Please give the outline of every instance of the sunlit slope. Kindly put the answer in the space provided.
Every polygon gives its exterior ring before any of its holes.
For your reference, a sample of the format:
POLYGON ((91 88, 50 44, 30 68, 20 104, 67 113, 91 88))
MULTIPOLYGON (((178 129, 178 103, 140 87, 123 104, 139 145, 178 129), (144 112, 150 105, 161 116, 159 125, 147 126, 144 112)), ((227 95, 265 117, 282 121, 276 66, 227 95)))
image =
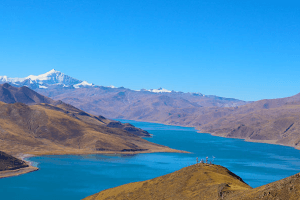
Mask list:
POLYGON ((0 150, 13 155, 18 153, 41 154, 54 154, 79 153, 132 152, 147 152, 172 151, 172 149, 146 141, 137 135, 118 128, 107 127, 107 123, 111 123, 111 120, 87 114, 73 107, 67 109, 68 105, 62 104, 56 106, 45 104, 29 106, 21 103, 9 104, 0 102, 0 150))
POLYGON ((126 184, 121 186, 105 190, 101 192, 85 198, 84 200, 110 200, 114 199, 119 200, 136 200, 140 199, 149 200, 183 200, 190 200, 194 199, 199 200, 251 200, 255 199, 280 200, 299 200, 300 194, 300 173, 281 180, 253 189, 248 185, 239 177, 223 167, 218 165, 197 164, 182 169, 178 171, 160 177, 145 181, 126 184))
POLYGON ((251 187, 242 181, 242 179, 234 174, 224 167, 217 165, 199 164, 187 167, 173 173, 149 180, 145 181, 132 183, 109 189, 88 197, 84 200, 109 200, 113 199, 126 200, 151 199, 164 199, 168 200, 183 199, 205 199, 209 200, 216 199, 220 199, 234 192, 241 191, 247 191, 251 189, 251 187))
POLYGON ((300 125, 299 121, 300 117, 300 103, 298 102, 296 103, 289 103, 276 107, 272 107, 259 109, 249 108, 251 104, 243 106, 236 111, 236 112, 224 117, 206 124, 199 128, 202 132, 206 132, 221 136, 245 139, 251 141, 265 142, 270 143, 281 144, 294 147, 300 149, 300 125))
POLYGON ((244 191, 235 195, 231 196, 231 199, 250 200, 256 199, 277 200, 299 200, 300 198, 300 175, 299 173, 297 174, 286 178, 266 185, 253 189, 249 191, 244 191))

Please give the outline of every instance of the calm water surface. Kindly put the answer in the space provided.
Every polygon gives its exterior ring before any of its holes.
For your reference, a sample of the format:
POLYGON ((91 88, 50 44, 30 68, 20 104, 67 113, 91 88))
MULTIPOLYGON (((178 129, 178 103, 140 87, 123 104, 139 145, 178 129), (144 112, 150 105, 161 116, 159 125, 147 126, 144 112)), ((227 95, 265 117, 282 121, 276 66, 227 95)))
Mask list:
POLYGON ((136 126, 149 131, 154 136, 146 140, 174 148, 193 152, 190 154, 168 153, 161 153, 130 155, 83 155, 43 156, 30 158, 40 169, 39 171, 15 177, 0 179, 0 186, 1 198, 8 199, 52 200, 67 199, 81 199, 87 196, 108 188, 115 187, 126 183, 145 180, 166 174, 195 163, 197 157, 204 160, 207 155, 210 161, 215 156, 214 163, 222 165, 243 178, 243 180, 251 186, 256 187, 287 177, 296 173, 300 172, 300 156, 299 151, 292 148, 278 145, 245 142, 242 140, 217 137, 206 134, 198 134, 195 129, 142 122, 137 122, 126 120, 120 120, 124 122, 129 122, 136 126))

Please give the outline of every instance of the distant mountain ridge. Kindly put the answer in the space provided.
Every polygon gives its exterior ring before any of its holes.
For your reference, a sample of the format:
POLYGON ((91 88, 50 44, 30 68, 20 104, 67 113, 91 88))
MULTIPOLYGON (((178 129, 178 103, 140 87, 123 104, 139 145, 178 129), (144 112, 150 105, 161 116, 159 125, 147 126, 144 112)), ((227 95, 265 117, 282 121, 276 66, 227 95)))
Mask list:
MULTIPOLYGON (((45 96, 49 97, 55 100, 60 100, 90 113, 97 115, 103 115, 109 118, 120 118, 164 123, 167 122, 171 124, 179 125, 179 122, 186 117, 195 115, 204 112, 207 108, 218 107, 216 108, 227 107, 235 107, 247 104, 250 102, 242 101, 237 99, 220 97, 212 95, 206 95, 199 93, 186 93, 167 90, 163 88, 146 90, 142 89, 137 91, 121 87, 117 88, 113 86, 108 87, 95 85, 84 81, 80 81, 55 70, 54 70, 38 76, 29 76, 23 79, 17 78, 14 79, 5 77, 0 78, 0 82, 8 82, 17 87, 26 86, 45 96)), ((198 126, 201 122, 195 123, 187 125, 198 126)))
MULTIPOLYGON (((78 89, 84 87, 90 88, 93 87, 103 87, 109 89, 109 88, 114 89, 118 89, 117 87, 111 86, 98 86, 93 84, 86 81, 82 81, 71 77, 59 71, 53 69, 46 73, 37 76, 33 75, 30 75, 24 78, 12 78, 5 76, 0 76, 0 84, 7 83, 13 86, 17 87, 26 86, 32 89, 45 89, 60 88, 60 87, 72 89, 78 89)), ((168 90, 164 88, 159 88, 157 89, 144 89, 136 90, 138 92, 162 93, 180 93, 197 96, 227 99, 241 101, 236 99, 220 97, 212 95, 204 95, 198 92, 190 93, 186 93, 168 90)), ((119 89, 126 89, 122 87, 119 87, 119 89)))
POLYGON ((99 86, 86 86, 77 88, 71 87, 61 87, 61 85, 53 85, 46 88, 39 87, 34 90, 39 93, 57 100, 61 100, 85 111, 97 115, 103 115, 109 118, 121 118, 142 121, 155 122, 173 125, 178 125, 194 127, 203 132, 225 137, 238 138, 253 141, 280 144, 294 147, 300 149, 300 125, 299 121, 300 117, 299 113, 300 107, 300 94, 286 98, 264 100, 253 102, 247 102, 234 99, 208 95, 204 95, 200 93, 187 93, 171 91, 167 91, 161 88, 152 91, 144 90, 135 91, 121 87, 120 88, 99 86))

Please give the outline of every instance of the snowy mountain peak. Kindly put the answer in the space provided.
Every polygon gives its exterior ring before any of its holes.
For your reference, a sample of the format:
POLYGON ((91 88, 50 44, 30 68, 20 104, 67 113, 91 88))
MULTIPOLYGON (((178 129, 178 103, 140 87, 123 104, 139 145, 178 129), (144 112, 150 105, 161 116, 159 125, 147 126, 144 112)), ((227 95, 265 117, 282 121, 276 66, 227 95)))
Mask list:
POLYGON ((0 76, 0 83, 9 83, 16 86, 27 86, 31 88, 32 89, 38 88, 43 89, 56 86, 71 87, 77 88, 90 86, 94 87, 94 84, 79 80, 71 77, 61 72, 54 69, 53 69, 48 72, 40 75, 34 76, 36 75, 29 75, 28 77, 24 78, 9 78, 6 76, 0 76))
POLYGON ((59 81, 60 82, 62 82, 64 78, 65 75, 64 74, 60 72, 55 70, 56 69, 52 69, 52 70, 44 74, 38 75, 39 76, 31 75, 30 75, 24 79, 39 80, 52 80, 50 79, 54 80, 55 79, 59 81))
POLYGON ((58 72, 60 72, 55 70, 55 69, 53 69, 48 72, 47 73, 49 74, 58 72))

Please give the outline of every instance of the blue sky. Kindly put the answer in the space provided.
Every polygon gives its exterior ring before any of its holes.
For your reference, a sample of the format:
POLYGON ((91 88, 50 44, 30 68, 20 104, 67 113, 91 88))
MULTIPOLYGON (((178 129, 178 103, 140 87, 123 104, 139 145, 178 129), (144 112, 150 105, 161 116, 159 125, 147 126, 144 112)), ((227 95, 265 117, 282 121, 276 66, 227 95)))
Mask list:
POLYGON ((10 77, 24 77, 31 74, 36 75, 55 69, 76 78, 104 86, 112 85, 135 89, 146 89, 163 87, 170 90, 208 94, 236 98, 244 100, 255 100, 290 96, 300 92, 300 2, 287 0, 283 1, 255 0, 249 1, 231 0, 197 0, 146 0, 142 1, 132 0, 63 0, 0 0, 0 75, 6 75, 10 77))

